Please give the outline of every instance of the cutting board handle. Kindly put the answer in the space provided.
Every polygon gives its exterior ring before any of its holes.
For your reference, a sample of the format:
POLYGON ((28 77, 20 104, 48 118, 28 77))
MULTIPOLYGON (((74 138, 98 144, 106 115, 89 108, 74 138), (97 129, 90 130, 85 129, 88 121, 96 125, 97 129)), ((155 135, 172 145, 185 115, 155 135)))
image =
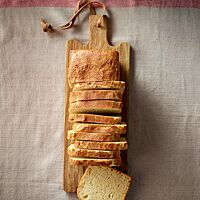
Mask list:
POLYGON ((98 15, 91 15, 89 18, 89 31, 90 31, 89 35, 90 35, 89 41, 89 45, 92 49, 96 48, 95 49, 105 48, 108 44, 107 33, 107 16, 103 15, 104 16, 98 15), (98 22, 100 22, 100 26, 98 26, 98 22))

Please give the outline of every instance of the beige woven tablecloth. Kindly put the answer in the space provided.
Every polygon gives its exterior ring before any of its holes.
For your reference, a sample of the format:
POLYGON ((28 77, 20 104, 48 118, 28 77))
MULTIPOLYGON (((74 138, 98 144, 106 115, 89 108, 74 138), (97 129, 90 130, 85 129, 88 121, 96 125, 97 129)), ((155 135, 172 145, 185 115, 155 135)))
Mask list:
MULTIPOLYGON (((128 153, 129 173, 134 179, 128 199, 133 200, 200 200, 200 194, 200 9, 156 8, 111 8, 112 21, 111 30, 112 42, 116 44, 123 41, 129 42, 132 48, 131 57, 129 126, 129 149, 128 153)), ((36 200, 73 199, 72 195, 67 194, 62 190, 63 162, 63 132, 65 61, 65 41, 72 38, 88 40, 88 23, 86 19, 82 25, 62 33, 48 34, 42 32, 39 25, 40 18, 44 17, 54 24, 63 24, 71 15, 73 10, 69 8, 31 8, 0 8, 0 15, 0 200, 36 200)), ((86 13, 79 18, 81 24, 86 13)))

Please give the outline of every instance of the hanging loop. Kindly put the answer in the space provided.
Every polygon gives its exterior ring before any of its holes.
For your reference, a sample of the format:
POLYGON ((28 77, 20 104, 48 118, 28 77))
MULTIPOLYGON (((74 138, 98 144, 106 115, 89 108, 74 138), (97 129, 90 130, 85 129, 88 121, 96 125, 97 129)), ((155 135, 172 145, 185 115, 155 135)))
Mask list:
POLYGON ((71 28, 74 24, 77 18, 83 9, 88 8, 90 8, 90 10, 93 14, 95 13, 95 9, 94 5, 97 4, 95 5, 99 6, 103 8, 103 13, 97 22, 97 27, 101 27, 101 20, 104 14, 105 14, 106 8, 104 4, 98 1, 90 1, 88 0, 81 3, 81 0, 79 0, 77 3, 76 8, 75 6, 75 11, 73 15, 69 21, 65 24, 60 26, 53 26, 49 24, 43 19, 42 18, 40 23, 43 31, 46 32, 52 33, 53 32, 56 30, 65 30, 71 28))

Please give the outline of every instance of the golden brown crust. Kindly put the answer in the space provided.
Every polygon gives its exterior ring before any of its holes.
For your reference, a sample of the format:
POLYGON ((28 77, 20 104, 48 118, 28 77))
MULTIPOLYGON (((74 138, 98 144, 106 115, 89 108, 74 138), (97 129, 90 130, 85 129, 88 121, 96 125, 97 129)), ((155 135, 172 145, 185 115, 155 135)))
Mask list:
POLYGON ((77 83, 73 85, 73 91, 91 90, 106 89, 119 90, 123 92, 125 88, 125 82, 123 81, 103 81, 97 82, 93 81, 95 82, 89 82, 77 83))
POLYGON ((126 150, 128 148, 128 144, 126 140, 122 140, 124 141, 116 142, 105 142, 89 141, 75 141, 74 144, 76 148, 90 149, 103 150, 126 150))
POLYGON ((100 159, 96 158, 98 159, 92 158, 79 158, 69 157, 69 163, 72 165, 76 165, 91 166, 120 166, 121 164, 121 160, 115 159, 100 159))
POLYGON ((119 141, 120 139, 120 134, 118 133, 114 134, 106 133, 98 133, 82 132, 76 132, 72 130, 68 131, 68 139, 73 140, 79 140, 96 141, 119 141))
POLYGON ((72 113, 107 113, 111 114, 112 113, 117 114, 121 113, 122 109, 122 102, 120 102, 109 100, 92 100, 90 101, 79 101, 71 103, 70 106, 69 111, 72 113))
POLYGON ((120 159, 120 151, 111 151, 97 150, 81 149, 74 147, 74 145, 73 144, 68 147, 68 155, 71 157, 77 157, 94 158, 113 158, 120 159))
POLYGON ((121 101, 122 99, 122 91, 118 90, 85 90, 83 91, 75 91, 70 93, 70 102, 73 102, 87 100, 112 100, 121 101))
POLYGON ((118 133, 122 134, 126 133, 126 127, 127 127, 125 123, 121 124, 100 124, 84 123, 74 123, 72 129, 77 132, 84 132, 101 133, 118 133))
POLYGON ((121 109, 122 107, 122 102, 118 102, 109 100, 93 100, 91 101, 80 101, 73 103, 72 102, 70 106, 71 108, 72 109, 87 108, 89 109, 91 107, 95 109, 102 109, 100 108, 109 109, 121 109))
POLYGON ((69 57, 68 78, 70 86, 72 86, 74 82, 75 83, 79 82, 96 81, 118 81, 120 78, 120 76, 119 55, 117 51, 109 50, 71 50, 70 53, 69 57))
POLYGON ((84 114, 78 113, 76 114, 69 114, 69 122, 86 122, 95 123, 112 124, 116 124, 121 122, 121 118, 123 117, 119 116, 110 116, 100 115, 88 114, 84 114))

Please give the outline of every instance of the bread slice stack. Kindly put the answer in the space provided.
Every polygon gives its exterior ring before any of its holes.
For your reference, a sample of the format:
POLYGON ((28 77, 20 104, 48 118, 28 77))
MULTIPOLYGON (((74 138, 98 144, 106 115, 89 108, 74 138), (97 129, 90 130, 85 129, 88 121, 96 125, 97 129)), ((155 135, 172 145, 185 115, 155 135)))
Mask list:
POLYGON ((121 111, 122 113, 122 97, 125 87, 125 83, 120 80, 120 69, 118 52, 111 50, 72 50, 69 57, 68 78, 69 85, 71 89, 69 103, 70 101, 69 112, 69 122, 73 123, 72 125, 72 129, 68 131, 67 136, 68 140, 71 140, 71 144, 68 149, 69 160, 71 164, 88 166, 91 165, 120 166, 121 162, 120 151, 128 148, 127 142, 124 136, 126 132, 126 124, 122 122, 121 111))

